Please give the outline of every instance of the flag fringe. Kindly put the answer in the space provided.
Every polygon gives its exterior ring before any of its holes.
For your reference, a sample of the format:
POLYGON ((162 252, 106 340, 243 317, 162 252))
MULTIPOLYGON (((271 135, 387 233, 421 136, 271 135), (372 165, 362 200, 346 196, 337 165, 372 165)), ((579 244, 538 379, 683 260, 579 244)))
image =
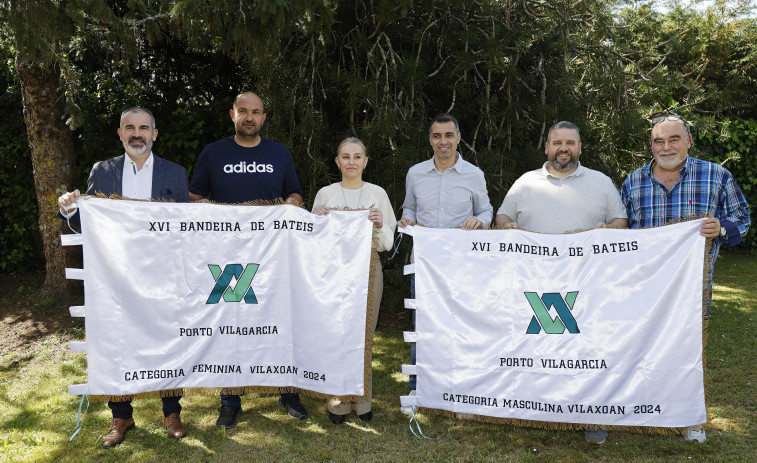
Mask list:
MULTIPOLYGON (((662 227, 682 223, 693 220, 712 217, 712 213, 702 213, 701 215, 691 214, 689 216, 673 219, 659 226, 662 227)), ((567 230, 561 234, 572 234, 579 233, 596 229, 595 227, 591 229, 579 229, 567 230)), ((491 230, 510 230, 510 228, 506 228, 498 225, 492 225, 488 228, 491 230)), ((516 229, 523 231, 528 231, 533 233, 546 234, 551 234, 549 233, 545 233, 528 230, 519 227, 516 229)), ((626 227, 607 226, 606 228, 619 230, 624 229, 629 229, 626 227)), ((659 228, 657 227, 641 227, 641 229, 659 228)))
POLYGON ((214 387, 212 388, 188 388, 156 391, 152 391, 129 395, 89 395, 90 402, 103 402, 110 401, 119 402, 149 398, 180 397, 190 395, 197 395, 218 396, 221 394, 228 395, 265 394, 275 395, 287 393, 298 393, 305 396, 323 399, 337 398, 343 401, 355 401, 361 399, 362 396, 353 395, 337 396, 332 395, 295 387, 251 386, 227 388, 214 387))
MULTIPOLYGON (((648 433, 670 435, 681 435, 686 433, 689 427, 664 427, 642 426, 598 425, 578 423, 551 422, 510 418, 493 417, 492 416, 464 414, 471 417, 465 419, 469 421, 475 421, 483 423, 506 424, 517 426, 541 429, 554 430, 595 430, 599 428, 609 431, 626 431, 638 433, 648 433)), ((458 412, 453 412, 445 410, 419 407, 416 412, 440 415, 450 418, 457 418, 458 412)), ((713 426, 709 422, 699 426, 705 429, 709 429, 713 426)))
MULTIPOLYGON (((276 198, 272 200, 260 200, 248 201, 240 203, 225 203, 208 200, 207 203, 212 204, 238 206, 265 206, 290 205, 303 208, 301 205, 291 203, 287 203, 283 198, 276 198)), ((112 194, 108 196, 96 191, 95 195, 80 195, 83 197, 92 197, 116 200, 138 201, 143 202, 152 202, 173 203, 176 201, 159 198, 160 199, 138 199, 125 197, 117 194, 112 194)))

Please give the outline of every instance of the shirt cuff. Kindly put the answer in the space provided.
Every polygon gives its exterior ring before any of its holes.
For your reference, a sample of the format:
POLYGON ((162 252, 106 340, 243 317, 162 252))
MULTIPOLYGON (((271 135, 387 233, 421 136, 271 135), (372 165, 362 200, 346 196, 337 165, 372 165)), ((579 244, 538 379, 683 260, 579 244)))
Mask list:
POLYGON ((737 225, 733 222, 725 220, 720 221, 721 226, 726 229, 726 235, 723 239, 724 243, 729 246, 733 246, 738 244, 742 241, 742 237, 738 229, 737 225))
POLYGON ((491 225, 492 217, 487 214, 486 215, 480 216, 475 216, 481 221, 482 225, 483 230, 484 229, 488 229, 491 225))

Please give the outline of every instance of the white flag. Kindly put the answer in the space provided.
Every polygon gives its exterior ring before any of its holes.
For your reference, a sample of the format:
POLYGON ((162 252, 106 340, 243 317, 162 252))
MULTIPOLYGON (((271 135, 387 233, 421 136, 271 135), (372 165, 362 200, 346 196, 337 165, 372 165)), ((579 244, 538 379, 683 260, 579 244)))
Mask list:
POLYGON ((365 212, 333 212, 327 216, 317 216, 295 206, 229 206, 197 203, 183 204, 96 199, 83 200, 80 208, 83 236, 88 384, 90 395, 123 395, 177 388, 258 387, 293 387, 335 396, 363 395, 366 312, 373 227, 365 212))
POLYGON ((682 427, 706 422, 702 359, 702 304, 706 239, 699 235, 701 220, 694 221, 647 230, 598 229, 575 234, 551 235, 512 230, 468 231, 413 227, 416 283, 417 389, 416 404, 423 407, 502 418, 548 422, 629 426, 682 427))

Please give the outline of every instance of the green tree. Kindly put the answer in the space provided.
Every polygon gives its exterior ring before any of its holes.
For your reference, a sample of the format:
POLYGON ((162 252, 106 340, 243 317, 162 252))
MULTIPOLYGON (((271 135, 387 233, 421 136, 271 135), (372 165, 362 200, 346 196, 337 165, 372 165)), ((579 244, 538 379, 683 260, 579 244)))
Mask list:
MULTIPOLYGON (((291 148, 307 202, 319 188, 339 178, 333 162, 335 145, 345 136, 357 135, 365 141, 372 157, 365 178, 384 187, 399 214, 407 168, 431 155, 427 137, 428 122, 436 113, 451 111, 462 122, 462 154, 485 171, 492 203, 498 204, 516 177, 544 162, 543 145, 548 127, 557 120, 573 120, 582 130, 585 165, 607 172, 619 183, 631 170, 649 161, 648 120, 661 113, 676 111, 697 122, 697 133, 724 134, 719 116, 755 117, 755 23, 732 8, 702 12, 674 5, 667 13, 652 8, 652 2, 479 0, 393 0, 388 2, 301 0, 273 2, 186 0, 159 2, 148 0, 36 0, 25 2, 5 0, 0 7, 19 60, 49 71, 44 82, 23 76, 40 93, 65 104, 54 114, 48 105, 44 116, 30 112, 30 124, 49 124, 63 129, 56 142, 63 147, 75 126, 76 173, 82 180, 94 162, 120 153, 114 132, 121 109, 138 104, 154 109, 160 131, 156 152, 192 170, 202 146, 233 131, 227 113, 236 92, 249 89, 262 94, 269 114, 263 134, 291 148)), ((51 216, 55 189, 40 193, 40 230, 57 225, 51 216)), ((43 162, 34 170, 37 184, 71 190, 72 179, 48 179, 43 162)), ((62 167, 65 148, 37 157, 62 167)), ((62 275, 62 268, 45 251, 49 271, 62 275)), ((32 147, 45 145, 35 137, 44 130, 28 134, 32 147)), ((43 237, 43 243, 55 245, 57 232, 43 237)))
POLYGON ((63 251, 59 244, 60 225, 56 222, 57 196, 72 184, 74 164, 73 138, 65 123, 65 104, 59 78, 59 68, 52 56, 52 51, 60 37, 50 36, 39 32, 50 30, 48 24, 60 20, 60 14, 55 3, 41 1, 9 1, 3 3, 3 16, 12 34, 16 51, 15 68, 21 87, 24 119, 26 126, 35 178, 34 184, 39 212, 39 229, 41 234, 47 270, 46 278, 42 290, 45 295, 57 294, 66 287, 64 272, 65 263, 63 251))
POLYGON ((77 90, 66 55, 72 42, 82 27, 98 27, 116 36, 122 23, 115 18, 108 4, 101 0, 92 1, 78 0, 63 1, 47 0, 5 0, 0 3, 0 15, 7 30, 15 53, 14 68, 20 84, 23 111, 34 174, 34 181, 39 217, 39 229, 46 266, 46 276, 41 290, 43 295, 57 295, 66 290, 65 257, 59 238, 62 228, 56 217, 58 196, 73 187, 75 175, 73 135, 68 125, 75 126, 78 113, 67 97, 67 89, 77 90))
POLYGON ((0 273, 24 270, 44 264, 40 255, 38 225, 38 208, 33 194, 34 188, 31 160, 23 117, 20 90, 14 67, 14 57, 6 36, 0 36, 0 62, 6 65, 0 70, 0 88, 6 89, 0 96, 0 107, 5 116, 0 121, 0 132, 4 141, 0 146, 0 190, 0 273))

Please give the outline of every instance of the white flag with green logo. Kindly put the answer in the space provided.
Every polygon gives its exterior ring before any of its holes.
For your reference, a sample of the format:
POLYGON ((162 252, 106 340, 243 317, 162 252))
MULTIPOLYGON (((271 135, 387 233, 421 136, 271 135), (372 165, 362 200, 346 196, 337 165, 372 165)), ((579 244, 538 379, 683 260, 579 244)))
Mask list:
POLYGON ((361 396, 364 392, 366 349, 370 350, 370 338, 366 339, 366 317, 373 230, 366 211, 332 213, 320 217, 294 206, 237 206, 202 203, 182 204, 101 199, 82 200, 80 207, 84 264, 86 344, 89 395, 109 396, 130 395, 179 388, 241 388, 261 391, 293 388, 329 396, 361 396))
POLYGON ((456 413, 468 413, 540 426, 552 426, 558 423, 653 427, 683 427, 706 422, 703 370, 703 282, 707 283, 705 240, 699 233, 701 219, 688 222, 647 230, 598 229, 574 234, 551 235, 514 230, 465 231, 411 227, 415 251, 416 331, 407 335, 405 340, 418 342, 416 366, 404 366, 404 372, 417 374, 417 396, 402 398, 403 403, 456 413))

